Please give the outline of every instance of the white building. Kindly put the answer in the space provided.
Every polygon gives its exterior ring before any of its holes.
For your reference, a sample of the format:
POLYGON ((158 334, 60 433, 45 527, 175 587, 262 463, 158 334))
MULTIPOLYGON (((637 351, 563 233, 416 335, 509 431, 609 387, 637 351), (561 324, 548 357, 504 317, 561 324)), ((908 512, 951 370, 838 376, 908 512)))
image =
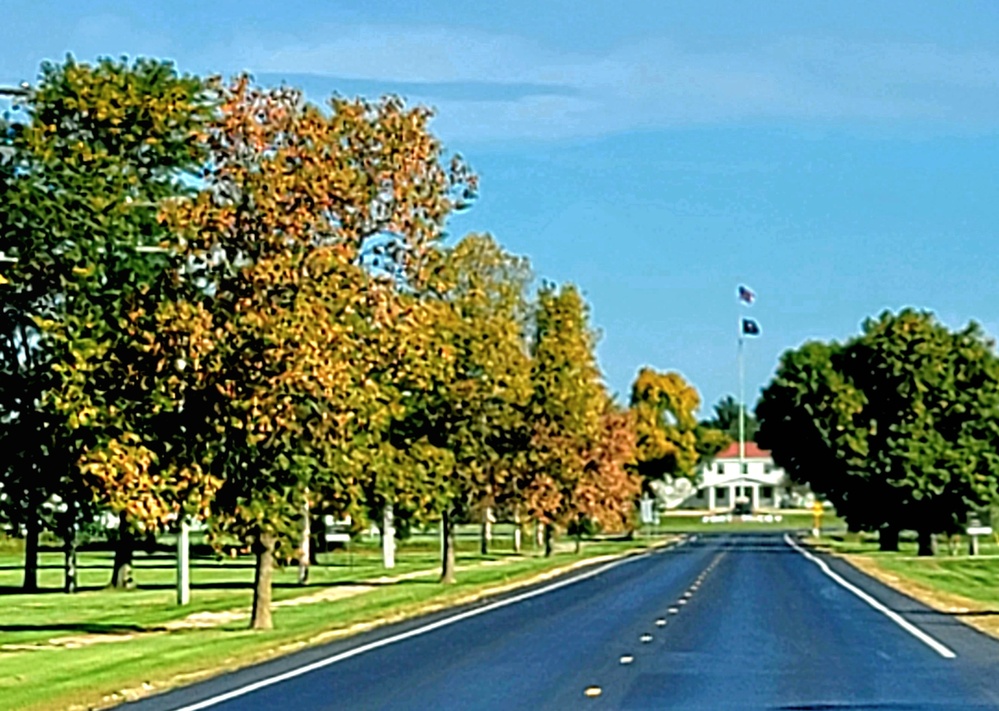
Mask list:
POLYGON ((738 442, 732 444, 701 469, 697 492, 685 502, 686 507, 706 508, 713 511, 731 509, 739 501, 748 502, 754 511, 759 509, 806 506, 811 503, 812 495, 807 489, 793 484, 783 469, 775 466, 769 451, 760 449, 754 442, 745 442, 745 459, 740 462, 738 442))

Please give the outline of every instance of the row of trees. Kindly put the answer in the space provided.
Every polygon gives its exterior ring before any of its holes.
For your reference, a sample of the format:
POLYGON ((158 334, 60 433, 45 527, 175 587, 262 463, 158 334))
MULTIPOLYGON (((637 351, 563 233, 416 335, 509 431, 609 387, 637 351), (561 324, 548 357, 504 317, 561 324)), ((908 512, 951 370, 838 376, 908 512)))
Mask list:
POLYGON ((270 627, 270 586, 275 563, 296 557, 310 516, 320 512, 379 522, 389 515, 407 524, 443 522, 442 581, 454 580, 454 523, 494 511, 542 526, 548 553, 557 528, 579 535, 589 529, 618 530, 630 526, 642 474, 692 470, 698 454, 719 437, 695 425, 696 393, 676 375, 640 374, 630 411, 615 404, 602 383, 586 304, 576 287, 544 285, 533 294, 529 263, 506 252, 488 235, 470 235, 451 247, 444 241, 447 218, 475 200, 477 179, 458 156, 448 156, 428 128, 430 112, 389 97, 377 102, 334 98, 322 109, 291 88, 266 89, 241 76, 231 83, 178 74, 170 64, 154 60, 44 64, 38 82, 0 125, 0 250, 17 261, 3 264, 0 318, 0 517, 27 540, 25 588, 34 589, 39 533, 47 527, 64 537, 70 561, 78 527, 104 510, 121 517, 115 581, 126 581, 133 534, 160 530, 192 516, 207 522, 216 545, 237 541, 257 557, 252 627, 270 627))
POLYGON ((814 491, 831 501, 853 530, 879 530, 882 550, 897 550, 900 529, 917 530, 920 555, 933 554, 933 534, 959 532, 972 514, 995 501, 999 480, 999 362, 992 344, 975 323, 953 332, 929 314, 909 309, 865 321, 861 334, 843 343, 809 342, 782 355, 776 376, 764 391, 756 412, 760 425, 758 440, 796 480, 808 483, 814 491))

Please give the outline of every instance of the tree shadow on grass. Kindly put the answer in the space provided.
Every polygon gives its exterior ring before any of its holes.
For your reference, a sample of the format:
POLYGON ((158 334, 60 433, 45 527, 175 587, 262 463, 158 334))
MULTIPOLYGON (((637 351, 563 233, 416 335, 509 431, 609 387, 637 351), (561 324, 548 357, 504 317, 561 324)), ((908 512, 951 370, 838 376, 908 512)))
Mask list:
POLYGON ((115 634, 142 633, 154 631, 154 628, 133 624, 99 623, 46 623, 42 624, 0 624, 0 633, 33 632, 68 632, 86 634, 115 634))
MULTIPOLYGON (((271 584, 274 589, 320 590, 327 588, 339 588, 356 586, 360 585, 370 587, 389 587, 399 585, 425 585, 438 583, 436 576, 428 579, 410 579, 394 581, 381 581, 364 579, 328 582, 310 582, 302 585, 295 582, 275 582, 271 584)), ((239 590, 252 591, 253 585, 251 581, 219 581, 215 582, 200 582, 191 584, 191 590, 239 590)), ((159 583, 143 584, 139 582, 136 589, 147 591, 174 590, 176 586, 172 583, 159 583)))
MULTIPOLYGON (((0 596, 9 595, 38 595, 61 594, 66 594, 61 586, 53 587, 41 587, 34 591, 26 593, 20 585, 14 586, 0 586, 0 596)), ((94 586, 79 586, 76 592, 92 592, 107 589, 106 586, 100 585, 94 586)))

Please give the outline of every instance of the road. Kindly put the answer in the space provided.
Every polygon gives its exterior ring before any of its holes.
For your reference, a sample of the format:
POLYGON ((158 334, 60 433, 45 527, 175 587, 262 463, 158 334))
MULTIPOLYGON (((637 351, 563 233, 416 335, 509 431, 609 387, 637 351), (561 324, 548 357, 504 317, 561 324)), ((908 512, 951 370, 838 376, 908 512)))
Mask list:
POLYGON ((654 709, 718 711, 724 709, 999 709, 999 644, 944 614, 934 612, 831 558, 810 558, 779 533, 699 536, 677 547, 628 560, 579 581, 485 610, 465 610, 465 618, 450 622, 446 615, 385 629, 363 637, 312 650, 131 705, 141 711, 208 708, 229 711, 343 709, 654 709))

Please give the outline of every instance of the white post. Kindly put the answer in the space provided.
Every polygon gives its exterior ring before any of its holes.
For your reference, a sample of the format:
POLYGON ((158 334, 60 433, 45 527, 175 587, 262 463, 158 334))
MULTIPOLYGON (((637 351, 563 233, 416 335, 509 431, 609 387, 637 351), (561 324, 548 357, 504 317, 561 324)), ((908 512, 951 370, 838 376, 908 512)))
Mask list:
POLYGON ((514 520, 513 541, 514 551, 517 555, 521 553, 522 545, 522 523, 520 518, 519 505, 514 507, 514 514, 513 516, 514 520))
POLYGON ((387 570, 395 567, 395 549, 394 508, 392 502, 386 502, 383 511, 382 534, 382 545, 383 565, 387 570))
POLYGON ((754 512, 758 510, 760 502, 759 499, 759 485, 755 484, 751 485, 752 503, 752 509, 754 512))
POLYGON ((176 561, 177 571, 176 582, 177 604, 181 606, 189 605, 190 600, 190 571, 189 554, 190 550, 189 531, 189 526, 185 517, 181 516, 176 541, 176 561))
POLYGON ((713 512, 716 507, 716 493, 715 486, 708 486, 708 509, 713 512))

